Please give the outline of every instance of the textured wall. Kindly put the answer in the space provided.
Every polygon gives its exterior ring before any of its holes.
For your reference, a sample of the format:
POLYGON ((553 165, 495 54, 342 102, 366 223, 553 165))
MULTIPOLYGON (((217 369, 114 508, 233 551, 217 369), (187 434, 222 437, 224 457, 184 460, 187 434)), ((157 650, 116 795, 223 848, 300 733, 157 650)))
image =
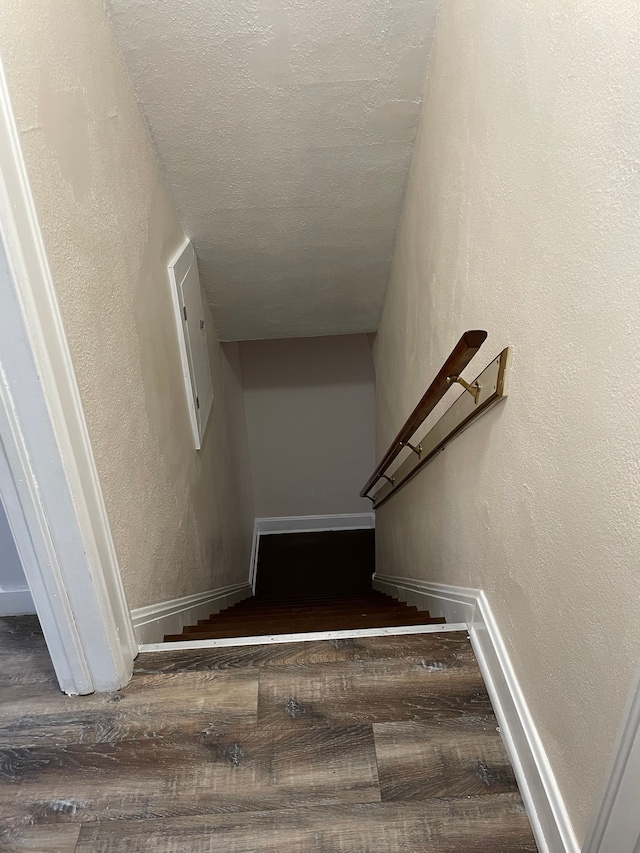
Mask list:
POLYGON ((371 502, 359 498, 359 492, 374 467, 374 377, 370 346, 365 334, 329 337, 242 342, 240 348, 256 516, 261 517, 369 512, 371 502))
POLYGON ((224 352, 213 336, 209 340, 214 380, 214 409, 200 454, 194 451, 187 413, 174 320, 171 311, 166 264, 184 238, 100 0, 8 0, 3 4, 0 44, 31 183, 73 359, 129 604, 135 607, 242 580, 248 572, 252 509, 247 487, 246 447, 241 447, 244 426, 235 349, 224 352))
POLYGON ((640 99, 640 6, 631 0, 610 4, 532 0, 515 4, 507 0, 443 0, 425 102, 397 243, 391 282, 376 345, 378 454, 382 453, 463 330, 485 327, 490 339, 466 376, 473 376, 508 343, 514 346, 510 398, 467 431, 377 514, 379 571, 485 589, 580 838, 597 806, 616 729, 639 655, 640 583, 638 556, 640 549, 640 389, 634 375, 640 360, 640 99))
POLYGON ((373 331, 379 319, 417 124, 437 0, 215 0, 108 0, 116 32, 184 225, 194 239, 219 334, 225 340, 327 335, 373 331))

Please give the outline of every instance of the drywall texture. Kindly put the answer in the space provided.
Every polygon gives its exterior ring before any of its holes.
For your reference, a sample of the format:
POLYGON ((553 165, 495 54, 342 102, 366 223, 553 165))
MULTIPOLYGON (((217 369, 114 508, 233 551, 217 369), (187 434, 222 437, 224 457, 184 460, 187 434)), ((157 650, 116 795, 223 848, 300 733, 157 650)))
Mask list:
POLYGON ((185 228, 194 240, 218 332, 224 341, 374 331, 379 319, 416 129, 437 0, 245 0, 192 0, 188 3, 160 0, 108 0, 116 32, 185 228))
POLYGON ((640 549, 640 388, 631 375, 640 361, 640 99, 640 6, 631 0, 610 4, 532 0, 515 4, 507 0, 444 0, 441 7, 423 114, 398 236, 390 286, 376 345, 378 454, 382 453, 462 332, 468 328, 486 328, 490 338, 465 375, 473 378, 507 343, 514 346, 510 398, 469 429, 377 514, 379 571, 486 590, 580 840, 598 804, 609 756, 640 650, 640 577, 637 560, 640 549))
POLYGON ((374 466, 374 375, 370 347, 365 335, 340 336, 243 342, 239 345, 241 362, 256 516, 263 517, 370 512, 371 504, 358 495, 374 466))
POLYGON ((8 0, 3 4, 0 45, 35 201, 68 338, 128 600, 132 608, 243 580, 248 574, 253 515, 247 484, 246 448, 241 448, 244 425, 235 349, 225 354, 211 332, 209 343, 214 381, 214 409, 200 454, 193 449, 166 266, 184 238, 116 46, 101 0, 8 0))

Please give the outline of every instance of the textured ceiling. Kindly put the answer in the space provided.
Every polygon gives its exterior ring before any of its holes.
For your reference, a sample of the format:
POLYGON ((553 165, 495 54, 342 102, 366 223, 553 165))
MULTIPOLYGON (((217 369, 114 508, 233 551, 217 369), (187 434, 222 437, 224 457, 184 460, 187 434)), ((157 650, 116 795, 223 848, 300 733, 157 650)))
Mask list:
POLYGON ((201 275, 222 340, 337 334, 375 330, 380 314, 420 108, 437 0, 113 0, 108 0, 116 33, 184 226, 196 245, 201 275))

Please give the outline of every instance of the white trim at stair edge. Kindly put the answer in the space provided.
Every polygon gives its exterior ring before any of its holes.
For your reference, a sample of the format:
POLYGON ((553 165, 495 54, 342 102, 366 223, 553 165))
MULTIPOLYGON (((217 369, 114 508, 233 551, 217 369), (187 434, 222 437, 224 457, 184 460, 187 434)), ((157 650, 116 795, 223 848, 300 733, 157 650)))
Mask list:
POLYGON ((168 652, 201 649, 211 649, 227 647, 264 645, 350 639, 365 637, 374 637, 466 631, 468 626, 464 623, 456 624, 440 624, 400 626, 373 628, 347 629, 305 632, 288 634, 262 635, 201 640, 202 641, 180 641, 164 643, 153 643, 141 645, 140 652, 168 652))
POLYGON ((448 619, 464 620, 500 726, 501 733, 515 772, 540 853, 579 853, 580 849, 550 764, 521 690, 494 617, 484 592, 480 590, 374 574, 374 588, 431 612, 431 616, 444 616, 448 619))
POLYGON ((255 592, 258 553, 260 536, 279 533, 300 533, 304 532, 367 529, 375 529, 375 514, 371 512, 363 513, 301 516, 255 518, 249 577, 251 588, 255 592))
POLYGON ((160 644, 162 648, 167 648, 173 644, 161 643, 165 634, 180 634, 186 625, 192 625, 209 616, 235 604, 252 595, 251 586, 246 582, 236 584, 209 590, 199 593, 138 608, 131 611, 131 615, 135 636, 139 644, 160 644))

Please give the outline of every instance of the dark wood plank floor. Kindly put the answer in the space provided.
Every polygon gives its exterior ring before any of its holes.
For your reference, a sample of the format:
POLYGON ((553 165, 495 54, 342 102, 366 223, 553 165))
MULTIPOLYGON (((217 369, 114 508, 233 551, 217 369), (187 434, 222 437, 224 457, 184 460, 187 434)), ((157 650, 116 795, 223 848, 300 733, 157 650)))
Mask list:
POLYGON ((465 632, 144 654, 139 657, 132 683, 116 693, 72 698, 59 693, 35 619, 0 620, 0 851, 61 853, 272 853, 534 853, 536 847, 482 679, 465 632))

